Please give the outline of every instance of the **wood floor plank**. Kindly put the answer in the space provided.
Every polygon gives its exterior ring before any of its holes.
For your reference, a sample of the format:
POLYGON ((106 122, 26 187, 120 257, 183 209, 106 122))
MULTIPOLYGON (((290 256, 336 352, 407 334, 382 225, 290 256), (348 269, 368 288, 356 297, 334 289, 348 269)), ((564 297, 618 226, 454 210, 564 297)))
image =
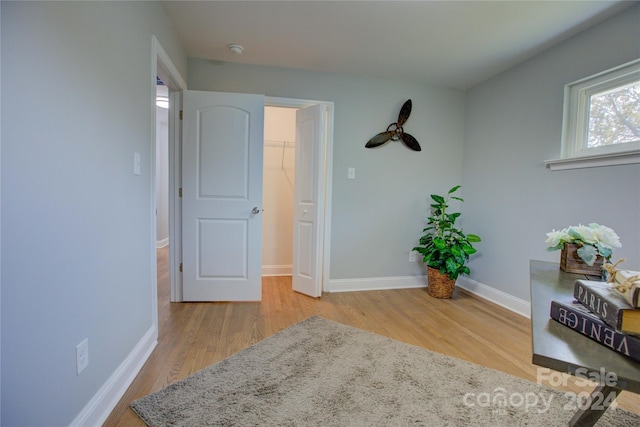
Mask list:
MULTIPOLYGON (((125 394, 104 423, 106 427, 144 427, 143 423, 128 406, 131 402, 227 357, 314 314, 352 326, 508 373, 535 382, 538 368, 531 363, 531 336, 529 320, 506 309, 458 289, 451 300, 438 300, 427 295, 425 288, 381 291, 326 293, 320 298, 311 298, 292 291, 290 277, 263 277, 263 298, 261 302, 217 303, 169 303, 168 248, 158 249, 159 343, 125 394)), ((640 414, 640 395, 624 392, 616 401, 618 407, 640 414)), ((576 386, 574 377, 567 376, 568 385, 560 389, 576 392, 590 392, 592 388, 576 386)))

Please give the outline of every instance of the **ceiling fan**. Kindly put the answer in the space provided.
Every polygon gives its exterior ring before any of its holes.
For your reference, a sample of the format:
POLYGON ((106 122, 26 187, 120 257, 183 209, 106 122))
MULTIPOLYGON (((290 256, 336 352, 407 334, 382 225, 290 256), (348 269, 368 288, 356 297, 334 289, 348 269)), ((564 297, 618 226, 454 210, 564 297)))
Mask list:
POLYGON ((411 135, 404 132, 403 127, 410 115, 412 107, 412 102, 410 98, 403 105, 400 111, 397 122, 390 124, 385 132, 381 132, 369 140, 365 146, 367 148, 372 148, 380 146, 384 144, 390 140, 395 141, 401 140, 407 147, 415 151, 421 151, 421 148, 417 140, 411 135))

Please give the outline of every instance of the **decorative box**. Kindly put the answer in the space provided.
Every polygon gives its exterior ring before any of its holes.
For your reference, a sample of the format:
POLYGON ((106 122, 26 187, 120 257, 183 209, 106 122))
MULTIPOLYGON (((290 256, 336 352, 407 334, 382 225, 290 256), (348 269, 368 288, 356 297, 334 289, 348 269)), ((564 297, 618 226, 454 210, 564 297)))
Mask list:
POLYGON ((587 264, 578 256, 577 251, 580 246, 576 244, 565 243, 561 251, 561 258, 560 267, 564 272, 583 274, 594 276, 602 277, 602 271, 604 259, 602 256, 598 256, 592 267, 587 264))

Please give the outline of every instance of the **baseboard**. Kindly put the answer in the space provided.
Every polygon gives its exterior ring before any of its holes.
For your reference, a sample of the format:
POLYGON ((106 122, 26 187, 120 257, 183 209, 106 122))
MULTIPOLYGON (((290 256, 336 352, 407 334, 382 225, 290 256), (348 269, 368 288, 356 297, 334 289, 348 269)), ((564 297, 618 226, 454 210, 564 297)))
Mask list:
MULTIPOLYGON (((426 287, 426 276, 402 276, 399 277, 365 278, 347 279, 339 279, 329 280, 324 290, 326 292, 344 292, 412 288, 426 287)), ((488 286, 464 276, 460 276, 455 284, 468 292, 508 309, 527 318, 530 318, 530 303, 499 290, 488 286)))
POLYGON ((169 243, 169 239, 168 237, 160 240, 158 240, 156 242, 156 248, 159 249, 164 247, 168 245, 169 243))
POLYGON ((262 265, 262 276, 288 276, 292 275, 292 265, 262 265))
POLYGON ((483 284, 465 276, 460 276, 457 281, 456 285, 469 292, 480 297, 510 310, 527 318, 531 318, 531 303, 496 289, 483 284))
POLYGON ((157 344, 157 332, 155 326, 152 326, 145 334, 127 357, 114 372, 71 423, 70 426, 98 426, 103 424, 135 378, 157 344))
POLYGON ((324 291, 329 292, 346 292, 357 291, 380 290, 396 289, 411 288, 426 287, 426 276, 404 276, 400 277, 363 278, 351 279, 337 279, 329 280, 324 291))

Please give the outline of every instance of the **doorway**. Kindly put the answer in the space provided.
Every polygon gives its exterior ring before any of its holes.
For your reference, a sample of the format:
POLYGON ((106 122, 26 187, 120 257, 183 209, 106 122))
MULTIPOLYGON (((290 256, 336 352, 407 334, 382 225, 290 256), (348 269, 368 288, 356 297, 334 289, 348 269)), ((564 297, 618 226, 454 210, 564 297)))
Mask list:
MULTIPOLYGON (((182 147, 181 136, 184 123, 179 120, 179 107, 172 111, 170 106, 169 123, 169 178, 170 184, 169 193, 170 212, 169 217, 170 221, 169 226, 170 240, 171 302, 183 302, 183 274, 180 270, 183 254, 182 206, 183 201, 180 197, 180 191, 183 184, 181 167, 182 161, 182 147)), ((321 163, 317 165, 325 172, 322 179, 323 191, 320 195, 322 208, 321 237, 321 246, 319 252, 321 274, 317 275, 324 281, 328 279, 329 266, 331 194, 333 115, 333 103, 285 98, 265 97, 264 106, 285 107, 299 109, 314 106, 322 106, 323 114, 326 118, 326 140, 324 152, 318 158, 321 163)), ((182 105, 182 94, 180 90, 174 91, 169 85, 170 105, 182 105)))
POLYGON ((157 76, 156 93, 156 113, 155 117, 156 127, 155 176, 156 224, 156 261, 158 312, 159 325, 164 324, 163 320, 168 316, 169 311, 170 295, 169 246, 169 148, 168 144, 169 138, 169 90, 162 80, 157 76))
POLYGON ((293 263, 293 231, 294 223, 293 219, 296 145, 296 114, 297 108, 268 106, 268 104, 265 108, 264 123, 263 181, 263 221, 262 244, 262 276, 291 276, 293 263))
POLYGON ((175 224, 180 222, 180 206, 176 204, 176 196, 179 183, 175 178, 180 176, 179 166, 176 162, 176 153, 180 151, 179 142, 180 126, 177 106, 181 105, 181 93, 187 86, 181 75, 156 37, 152 35, 152 53, 150 91, 152 95, 151 104, 153 121, 157 122, 158 97, 157 90, 159 79, 166 89, 160 103, 167 106, 167 123, 166 130, 158 131, 159 123, 153 123, 152 129, 150 165, 151 173, 152 193, 150 210, 152 227, 151 231, 152 239, 150 250, 153 261, 151 298, 152 320, 155 327, 157 339, 159 326, 158 310, 168 311, 169 302, 177 300, 182 297, 174 295, 175 290, 173 284, 178 282, 179 273, 175 267, 175 261, 181 257, 180 251, 180 245, 171 245, 171 242, 176 242, 176 235, 180 233, 175 228, 175 224), (162 192, 166 198, 168 234, 158 239, 157 210, 157 163, 160 151, 157 147, 157 135, 161 132, 166 132, 167 139, 165 172, 167 184, 162 192), (159 250, 157 245, 166 243, 170 245, 159 250), (158 291, 159 284, 164 288, 164 294, 158 291), (166 297, 167 289, 170 296, 166 297))

